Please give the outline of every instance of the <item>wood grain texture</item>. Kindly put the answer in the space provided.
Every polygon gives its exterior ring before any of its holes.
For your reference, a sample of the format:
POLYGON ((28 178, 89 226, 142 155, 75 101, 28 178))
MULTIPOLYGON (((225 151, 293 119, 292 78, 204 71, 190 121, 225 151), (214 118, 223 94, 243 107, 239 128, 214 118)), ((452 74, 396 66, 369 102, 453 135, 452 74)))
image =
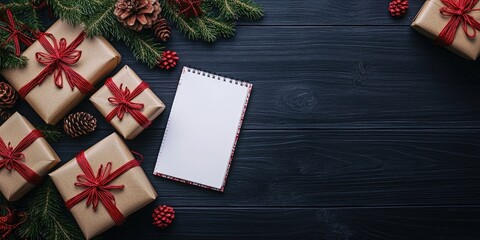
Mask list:
POLYGON ((480 234, 479 223, 479 210, 477 206, 470 207, 455 207, 433 208, 426 207, 380 208, 240 208, 176 208, 176 219, 174 224, 164 232, 156 228, 148 221, 149 211, 148 207, 130 218, 122 227, 116 227, 104 235, 110 239, 249 239, 274 239, 278 240, 297 239, 307 240, 344 239, 361 239, 378 240, 391 239, 395 240, 416 239, 430 240, 451 239, 476 240, 480 234))
MULTIPOLYGON (((466 61, 444 49, 434 46, 432 42, 408 27, 363 27, 356 27, 244 27, 240 27, 236 38, 212 45, 180 40, 180 35, 174 35, 170 48, 176 50, 181 57, 180 66, 188 65, 249 81, 254 85, 251 99, 244 124, 244 129, 341 129, 364 128, 374 129, 395 128, 480 128, 480 80, 479 63, 466 61)), ((154 129, 164 129, 179 79, 181 66, 171 72, 152 70, 136 61, 124 45, 116 43, 116 47, 124 56, 120 66, 129 65, 146 81, 151 85, 155 93, 166 103, 167 109, 153 125, 154 129)), ((85 110, 100 116, 89 101, 84 101, 76 110, 85 110)), ((112 129, 103 119, 99 124, 100 129, 112 129)), ((30 109, 23 111, 32 120, 37 119, 30 109)))
POLYGON ((327 0, 307 0, 285 1, 280 2, 273 0, 257 0, 256 2, 262 4, 265 10, 266 15, 262 22, 242 22, 242 24, 249 25, 321 25, 350 26, 354 25, 358 26, 367 25, 409 25, 422 5, 424 1, 409 1, 410 7, 405 17, 400 19, 397 19, 390 16, 387 10, 389 1, 349 1, 327 0))
MULTIPOLYGON (((285 131, 245 130, 241 133, 236 152, 224 193, 215 192, 157 177, 152 175, 163 134, 163 130, 149 130, 140 135, 136 140, 127 142, 132 149, 145 155, 143 167, 159 195, 158 204, 166 202, 178 206, 286 207, 291 206, 318 207, 333 206, 331 207, 350 206, 366 207, 416 205, 464 205, 477 204, 480 200, 480 195, 477 191, 480 187, 480 177, 478 173, 480 166, 480 157, 478 150, 480 144, 479 131, 452 130, 432 131, 333 131, 293 130, 285 131)), ((63 141, 54 146, 61 158, 68 161, 79 151, 87 148, 112 132, 107 130, 98 131, 92 136, 73 141, 63 141)))
MULTIPOLYGON (((409 27, 411 21, 424 1, 410 1, 410 9, 403 19, 394 19, 387 14, 388 1, 370 1, 306 0, 290 1, 256 0, 265 7, 266 17, 260 22, 240 22, 236 37, 210 44, 185 40, 176 30, 167 48, 178 52, 181 59, 178 66, 188 65, 249 81, 255 85, 224 194, 155 177, 151 174, 161 142, 181 71, 180 66, 170 72, 149 69, 135 60, 126 46, 117 42, 113 43, 123 57, 120 67, 126 64, 133 68, 141 78, 148 82, 167 106, 167 110, 137 139, 127 142, 131 148, 145 154, 143 167, 159 195, 157 200, 129 218, 125 224, 104 233, 104 239, 382 239, 423 239, 447 240, 479 239, 480 165, 480 82, 479 63, 466 61, 439 47, 409 27), (150 224, 150 212, 158 204, 169 204, 177 209, 177 219, 171 228, 161 232, 150 224)), ((114 131, 86 99, 73 111, 88 111, 99 119, 99 129, 91 135, 74 140, 67 137, 53 145, 64 162, 114 131)), ((25 102, 20 101, 17 109, 36 125, 42 121, 25 102)))

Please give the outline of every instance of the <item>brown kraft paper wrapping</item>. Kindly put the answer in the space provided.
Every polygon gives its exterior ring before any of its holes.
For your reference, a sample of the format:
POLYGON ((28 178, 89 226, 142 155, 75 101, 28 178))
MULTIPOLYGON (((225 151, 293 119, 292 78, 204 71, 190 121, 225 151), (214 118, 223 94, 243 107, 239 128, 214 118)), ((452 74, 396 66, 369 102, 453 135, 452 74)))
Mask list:
MULTIPOLYGON (((124 189, 111 190, 110 192, 114 195, 116 206, 122 214, 126 217, 148 204, 156 199, 157 194, 141 167, 134 167, 123 174, 107 185, 124 185, 124 189)), ((90 163, 95 176, 101 164, 105 167, 108 162, 112 162, 112 172, 134 158, 128 148, 117 134, 113 133, 85 151, 86 160, 90 163)), ((92 208, 92 205, 86 207, 86 198, 70 209, 85 237, 89 239, 100 234, 115 225, 113 220, 106 210, 103 204, 99 202, 98 207, 95 212, 92 208)), ((78 164, 75 158, 74 158, 57 170, 51 173, 50 176, 60 193, 64 201, 68 200, 82 192, 86 188, 74 186, 77 181, 77 176, 83 173, 78 164)))
MULTIPOLYGON (((440 8, 446 6, 439 0, 427 0, 422 7, 415 18, 411 26, 416 30, 426 36, 432 39, 436 38, 447 24, 452 17, 442 15, 439 10, 440 8)), ((451 51, 467 59, 472 60, 477 59, 480 54, 480 41, 479 36, 471 39, 464 32, 460 24, 457 29, 454 41, 451 46, 446 47, 451 51)), ((472 11, 468 13, 478 21, 480 18, 480 11, 472 11)), ((480 2, 473 7, 476 8, 480 8, 480 2)), ((473 31, 471 27, 468 25, 469 31, 473 31)))
MULTIPOLYGON (((55 124, 76 106, 85 96, 76 88, 72 91, 65 77, 63 79, 63 88, 57 87, 54 82, 54 77, 52 73, 44 81, 41 85, 38 85, 24 98, 47 124, 55 124)), ((93 85, 96 85, 102 78, 108 74, 119 64, 121 57, 119 53, 103 37, 85 38, 76 49, 82 51, 80 59, 77 63, 69 66, 93 85)), ((26 56, 29 60, 26 68, 12 68, 3 70, 1 73, 17 91, 37 76, 46 66, 36 61, 35 54, 38 52, 47 52, 37 40, 30 47, 23 52, 22 56, 26 56)), ((82 32, 82 27, 74 27, 59 20, 46 31, 53 34, 58 42, 62 38, 66 39, 68 46, 82 32)))
MULTIPOLYGON (((144 108, 139 111, 146 116, 151 122, 165 110, 165 105, 153 92, 150 88, 144 90, 141 94, 134 98, 132 102, 140 103, 144 104, 144 108)), ((118 132, 126 139, 133 139, 144 130, 129 113, 126 113, 121 121, 116 115, 112 120, 111 123, 118 132)), ((107 86, 102 86, 95 94, 90 97, 90 100, 101 113, 103 116, 107 116, 116 106, 112 104, 107 99, 113 96, 107 86)), ((130 67, 125 66, 114 76, 112 77, 113 81, 119 88, 121 83, 131 91, 133 91, 142 81, 130 67)))
MULTIPOLYGON (((37 138, 32 144, 22 151, 25 157, 22 162, 39 175, 44 176, 61 160, 44 138, 37 138)), ((9 171, 6 169, 0 169, 0 190, 6 199, 10 201, 17 201, 36 186, 28 182, 15 170, 9 171)), ((8 145, 9 141, 14 149, 21 140, 27 136, 31 131, 35 129, 23 116, 18 113, 14 113, 3 125, 0 126, 0 135, 4 142, 8 145)))

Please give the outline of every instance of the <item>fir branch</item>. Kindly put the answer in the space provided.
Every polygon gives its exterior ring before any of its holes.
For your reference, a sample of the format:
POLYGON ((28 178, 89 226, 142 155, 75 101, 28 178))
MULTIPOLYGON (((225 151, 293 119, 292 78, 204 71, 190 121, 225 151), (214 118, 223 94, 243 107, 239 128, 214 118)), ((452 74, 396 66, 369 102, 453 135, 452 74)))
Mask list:
POLYGON ((74 0, 46 0, 48 4, 52 7, 56 16, 69 23, 73 25, 77 25, 81 23, 83 19, 84 13, 81 7, 82 5, 78 4, 78 2, 74 0))
POLYGON ((30 1, 26 0, 17 0, 1 5, 0 4, 0 9, 10 9, 13 11, 19 11, 26 10, 32 8, 32 4, 30 1))
POLYGON ((115 2, 115 0, 106 0, 102 6, 102 10, 91 16, 89 20, 85 22, 85 32, 90 36, 102 35, 108 38, 111 38, 123 41, 131 49, 133 54, 136 59, 145 63, 151 68, 158 66, 158 60, 161 56, 163 52, 163 46, 155 41, 153 38, 145 34, 139 33, 124 27, 119 23, 113 13, 115 2))
POLYGON ((118 22, 113 15, 113 13, 115 6, 115 0, 107 0, 100 6, 101 10, 92 15, 85 23, 85 31, 89 36, 93 36, 104 35, 104 33, 107 33, 113 29, 110 28, 118 22))
POLYGON ((46 140, 51 143, 58 142, 63 136, 63 135, 58 126, 50 125, 45 125, 47 124, 41 126, 37 126, 36 129, 40 130, 44 135, 46 140))
POLYGON ((73 221, 65 217, 65 210, 63 201, 50 178, 38 189, 29 205, 28 213, 29 217, 26 223, 21 226, 18 233, 24 238, 36 240, 37 239, 56 240, 60 239, 73 240, 80 240, 84 238, 78 227, 73 221))
POLYGON ((117 38, 117 40, 123 40, 128 47, 130 47, 135 58, 147 64, 150 68, 154 68, 158 66, 159 60, 162 55, 164 47, 159 43, 155 42, 153 38, 142 33, 137 33, 131 30, 126 29, 119 24, 115 24, 113 28, 121 34, 117 36, 111 36, 117 38))
POLYGON ((263 16, 263 11, 261 6, 255 3, 251 0, 206 0, 205 4, 213 9, 217 8, 219 12, 219 17, 223 19, 230 20, 238 20, 242 19, 253 20, 260 20, 263 16))
POLYGON ((196 18, 185 19, 181 16, 176 13, 176 7, 164 2, 162 5, 162 12, 177 25, 177 28, 189 38, 193 40, 203 40, 208 42, 212 42, 216 40, 221 37, 230 37, 234 35, 235 31, 234 22, 230 20, 221 19, 221 18, 212 16, 211 12, 214 12, 207 5, 202 7, 202 9, 206 14, 196 18))
POLYGON ((26 66, 28 60, 25 56, 18 57, 10 51, 4 49, 0 49, 0 69, 7 68, 17 68, 26 66))

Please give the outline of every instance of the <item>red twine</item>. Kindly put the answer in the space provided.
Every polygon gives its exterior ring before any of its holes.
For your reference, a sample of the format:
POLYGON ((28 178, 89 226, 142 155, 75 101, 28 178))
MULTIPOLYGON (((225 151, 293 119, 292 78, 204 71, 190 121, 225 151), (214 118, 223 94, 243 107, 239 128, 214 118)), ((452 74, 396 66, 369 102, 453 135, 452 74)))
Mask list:
POLYGON ((469 13, 473 11, 478 11, 479 9, 472 8, 477 4, 479 0, 441 0, 445 6, 439 10, 442 15, 451 17, 449 21, 438 36, 436 42, 444 46, 448 46, 452 44, 455 38, 456 32, 458 27, 461 22, 464 33, 470 38, 474 38, 477 34, 477 30, 480 30, 480 23, 475 20, 469 13), (468 27, 470 26, 473 29, 471 33, 468 27))
POLYGON ((29 147, 33 142, 39 138, 43 137, 42 131, 37 130, 33 130, 23 139, 19 143, 15 148, 12 147, 10 142, 6 144, 0 136, 0 157, 3 157, 0 160, 0 170, 4 168, 10 171, 14 170, 18 172, 25 180, 32 184, 37 185, 41 184, 41 177, 35 172, 23 163, 21 162, 25 157, 22 151, 29 147))
POLYGON ((104 206, 107 211, 112 218, 114 222, 118 225, 124 222, 125 218, 116 205, 114 195, 109 191, 117 189, 123 189, 125 185, 107 185, 111 182, 129 170, 140 165, 138 161, 134 159, 128 162, 113 172, 111 172, 112 167, 112 163, 108 162, 104 169, 103 163, 99 168, 96 176, 95 176, 90 164, 87 160, 83 151, 76 156, 77 162, 84 174, 78 174, 75 186, 86 188, 84 191, 65 202, 67 208, 71 209, 81 201, 86 198, 87 199, 86 203, 87 207, 91 205, 95 212, 100 201, 104 206))
POLYGON ((28 46, 30 46, 33 42, 35 40, 24 33, 23 34, 23 30, 28 30, 31 32, 33 31, 26 26, 22 24, 18 23, 15 22, 13 15, 10 9, 6 9, 5 11, 6 13, 7 19, 3 19, 1 20, 8 24, 5 26, 0 26, 0 30, 1 29, 9 33, 8 36, 5 41, 2 45, 3 47, 7 45, 9 42, 13 42, 13 43, 15 50, 15 54, 16 56, 20 56, 21 52, 20 43, 21 42, 28 46))
POLYGON ((8 236, 17 228, 27 220, 27 213, 25 212, 17 212, 5 206, 0 206, 0 209, 3 209, 7 211, 6 215, 4 215, 0 216, 0 239, 7 239, 8 236))
POLYGON ((169 1, 173 2, 178 5, 179 9, 179 11, 178 15, 184 15, 186 19, 193 17, 197 17, 203 14, 201 7, 202 0, 171 0, 169 1))
POLYGON ((54 80, 57 87, 63 88, 63 76, 64 74, 72 90, 77 87, 82 94, 86 94, 93 90, 93 86, 84 78, 69 66, 78 62, 81 56, 82 51, 76 49, 83 41, 86 36, 85 32, 81 32, 71 44, 67 46, 66 40, 62 37, 58 43, 56 39, 51 33, 41 33, 37 39, 47 52, 45 53, 41 52, 37 52, 35 56, 37 61, 46 66, 38 75, 19 90, 19 94, 23 98, 35 87, 43 82, 50 74, 54 74, 54 80), (51 39, 53 43, 53 46, 47 38, 47 37, 51 39))
POLYGON ((125 113, 127 112, 144 128, 148 127, 152 122, 144 115, 140 111, 140 109, 144 108, 144 104, 140 103, 135 103, 131 101, 149 87, 148 86, 147 82, 143 82, 135 88, 132 92, 126 87, 123 90, 123 84, 120 85, 120 88, 116 86, 112 79, 110 78, 104 83, 113 95, 114 96, 107 99, 112 104, 116 106, 105 118, 109 123, 116 115, 121 121, 123 118, 125 113))

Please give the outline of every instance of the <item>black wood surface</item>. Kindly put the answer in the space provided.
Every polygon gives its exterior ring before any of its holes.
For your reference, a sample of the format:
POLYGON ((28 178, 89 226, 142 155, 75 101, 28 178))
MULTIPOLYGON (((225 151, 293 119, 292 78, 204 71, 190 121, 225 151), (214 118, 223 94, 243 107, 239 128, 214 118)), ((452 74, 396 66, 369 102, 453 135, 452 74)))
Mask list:
MULTIPOLYGON (((160 116, 151 127, 134 140, 126 143, 146 156, 143 166, 159 195, 156 201, 130 217, 123 226, 113 228, 103 235, 105 239, 452 239, 480 239, 480 172, 480 63, 467 61, 437 46, 410 28, 410 23, 424 1, 410 1, 410 9, 405 19, 392 19, 387 12, 388 1, 366 1, 310 0, 288 1, 258 0, 265 8, 266 18, 258 23, 242 22, 237 28, 237 37, 211 44, 186 40, 175 32, 168 47, 181 55, 180 66, 187 65, 250 81, 254 86, 252 96, 225 191, 220 193, 166 180, 152 175, 153 169, 180 74, 180 67, 171 72, 152 70, 137 62, 122 43, 113 43, 123 56, 122 66, 128 64, 144 79, 167 105, 167 111, 160 116), (150 224, 150 213, 156 204, 168 204, 177 208, 177 218, 170 229, 163 232, 150 224)), ((68 161, 79 151, 92 145, 113 131, 89 102, 85 101, 75 109, 91 112, 99 119, 99 129, 93 135, 75 140, 66 139, 53 145, 63 160, 68 161)), ((36 124, 42 122, 26 103, 19 103, 19 110, 36 124)))

